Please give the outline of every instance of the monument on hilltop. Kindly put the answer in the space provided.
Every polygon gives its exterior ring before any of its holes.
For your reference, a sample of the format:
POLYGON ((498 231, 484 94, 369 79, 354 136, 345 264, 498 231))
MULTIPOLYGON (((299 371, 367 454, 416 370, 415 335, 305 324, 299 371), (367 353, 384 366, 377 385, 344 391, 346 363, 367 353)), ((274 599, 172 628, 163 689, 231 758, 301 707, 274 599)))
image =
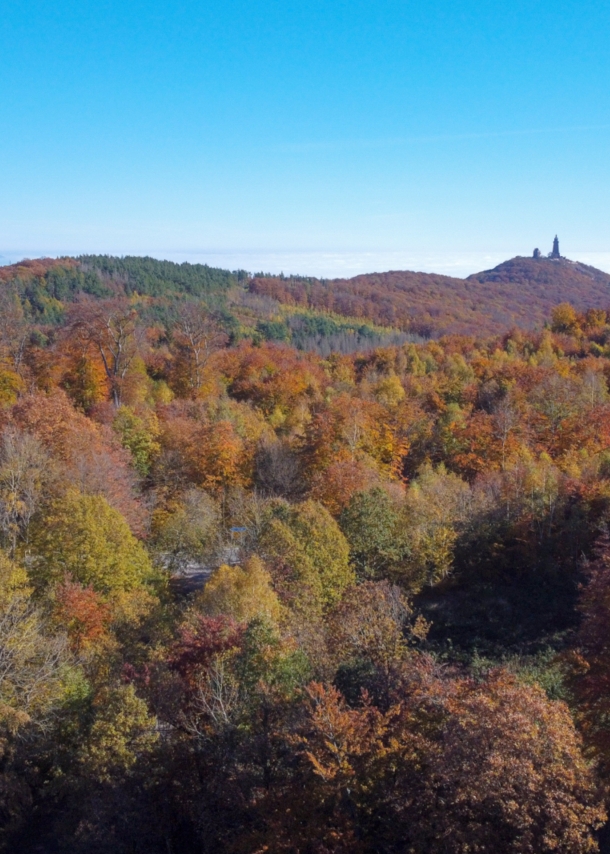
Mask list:
POLYGON ((550 258, 557 259, 561 258, 559 247, 559 243, 558 238, 556 235, 553 242, 553 247, 552 251, 549 256, 550 258))
MULTIPOLYGON (((552 252, 548 253, 547 257, 551 259, 561 259, 562 256, 560 254, 558 237, 556 235, 553 242, 553 247, 552 252)), ((533 252, 533 259, 540 259, 543 257, 539 249, 535 248, 533 252)))

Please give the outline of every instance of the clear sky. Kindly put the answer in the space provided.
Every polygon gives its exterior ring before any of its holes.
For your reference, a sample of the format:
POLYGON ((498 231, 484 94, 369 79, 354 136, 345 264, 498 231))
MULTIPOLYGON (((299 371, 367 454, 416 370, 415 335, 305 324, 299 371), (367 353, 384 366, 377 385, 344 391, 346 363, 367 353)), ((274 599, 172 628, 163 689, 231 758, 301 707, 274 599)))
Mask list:
POLYGON ((1 0, 0 53, 0 262, 32 256, 101 252, 204 261, 224 267, 324 275, 407 268, 466 274, 535 248, 550 252, 553 235, 559 233, 562 253, 610 269, 610 4, 607 0, 297 0, 52 0, 1 0))

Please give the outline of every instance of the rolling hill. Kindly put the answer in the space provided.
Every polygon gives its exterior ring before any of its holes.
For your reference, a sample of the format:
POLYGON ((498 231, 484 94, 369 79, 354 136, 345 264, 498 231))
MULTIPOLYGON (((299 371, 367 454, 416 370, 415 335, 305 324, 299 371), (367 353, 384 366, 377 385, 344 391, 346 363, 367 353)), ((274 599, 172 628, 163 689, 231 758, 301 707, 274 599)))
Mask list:
POLYGON ((349 279, 324 280, 297 278, 253 278, 248 285, 252 292, 270 297, 284 304, 305 306, 369 320, 425 336, 436 337, 446 334, 497 334, 513 326, 531 329, 541 325, 548 319, 552 306, 567 301, 579 309, 610 307, 610 275, 581 263, 562 259, 515 257, 490 270, 477 273, 463 279, 431 274, 402 271, 362 275, 349 279))
POLYGON ((396 271, 360 275, 350 279, 320 279, 304 277, 250 276, 242 271, 232 272, 201 265, 182 264, 137 257, 83 256, 79 258, 41 259, 0 268, 0 282, 16 288, 40 322, 53 322, 61 316, 63 305, 84 293, 94 297, 144 295, 157 304, 188 296, 223 305, 244 327, 257 328, 262 336, 291 341, 291 326, 313 323, 302 312, 311 312, 319 327, 320 317, 349 318, 352 326, 364 323, 402 333, 435 338, 446 334, 495 335, 515 326, 527 329, 539 327, 548 319, 553 306, 567 301, 579 310, 610 307, 610 275, 592 267, 563 258, 516 257, 486 271, 476 273, 464 279, 420 272, 396 271), (286 312, 301 312, 296 321, 286 321, 286 312))

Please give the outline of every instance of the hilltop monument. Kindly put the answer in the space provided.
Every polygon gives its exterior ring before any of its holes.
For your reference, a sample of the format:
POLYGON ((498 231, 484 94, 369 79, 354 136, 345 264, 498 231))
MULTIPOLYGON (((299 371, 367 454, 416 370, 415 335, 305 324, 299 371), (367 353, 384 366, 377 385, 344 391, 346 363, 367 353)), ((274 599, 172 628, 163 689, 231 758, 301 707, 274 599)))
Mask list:
MULTIPOLYGON (((553 247, 552 252, 548 253, 547 257, 553 259, 561 259, 559 248, 559 243, 557 235, 556 235, 553 242, 553 247)), ((533 252, 533 259, 540 259, 543 257, 539 248, 535 248, 533 252)))
POLYGON ((553 247, 552 251, 549 256, 550 258, 557 259, 561 258, 559 247, 559 243, 558 238, 556 235, 553 242, 553 247))

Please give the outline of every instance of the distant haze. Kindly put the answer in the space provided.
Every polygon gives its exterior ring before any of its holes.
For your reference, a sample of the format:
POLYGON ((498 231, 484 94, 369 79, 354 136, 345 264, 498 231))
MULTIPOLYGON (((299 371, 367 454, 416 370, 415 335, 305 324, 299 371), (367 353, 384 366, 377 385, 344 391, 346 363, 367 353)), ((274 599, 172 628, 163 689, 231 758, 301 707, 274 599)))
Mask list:
MULTIPOLYGON (((402 252, 377 252, 343 253, 339 252, 205 251, 177 251, 157 252, 153 250, 134 253, 127 250, 123 254, 140 254, 176 262, 203 263, 224 269, 271 273, 276 275, 281 273, 326 278, 347 278, 364 273, 381 272, 393 270, 409 270, 436 273, 458 277, 465 277, 481 270, 490 269, 510 257, 517 255, 530 255, 533 247, 530 252, 512 246, 504 252, 485 254, 428 255, 402 252)), ((35 249, 4 253, 0 258, 0 265, 14 263, 25 258, 73 256, 83 253, 68 249, 57 252, 35 249)), ((565 251, 561 243, 561 254, 610 273, 610 252, 565 251)), ((550 250, 553 240, 547 240, 548 246, 539 241, 543 254, 550 250)))

